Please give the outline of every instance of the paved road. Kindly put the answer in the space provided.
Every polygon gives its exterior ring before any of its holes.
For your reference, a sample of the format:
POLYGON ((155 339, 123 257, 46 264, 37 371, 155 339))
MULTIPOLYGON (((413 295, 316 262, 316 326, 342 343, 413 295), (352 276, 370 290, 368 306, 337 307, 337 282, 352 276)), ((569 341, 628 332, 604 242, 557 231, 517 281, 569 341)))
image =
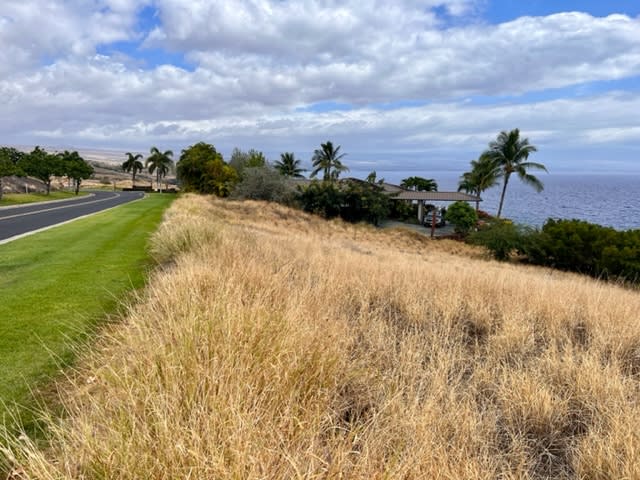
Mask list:
POLYGON ((62 201, 23 205, 14 207, 0 209, 0 243, 16 236, 25 234, 94 213, 141 198, 144 194, 140 192, 93 192, 93 195, 80 197, 62 201))

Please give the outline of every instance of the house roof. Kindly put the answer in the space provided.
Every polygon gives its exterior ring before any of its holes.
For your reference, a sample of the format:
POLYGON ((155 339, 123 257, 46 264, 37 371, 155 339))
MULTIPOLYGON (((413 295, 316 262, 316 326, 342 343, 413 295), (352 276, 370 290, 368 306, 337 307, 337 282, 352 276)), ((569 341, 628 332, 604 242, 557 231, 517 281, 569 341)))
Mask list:
POLYGON ((448 202, 463 201, 471 202, 482 201, 481 197, 459 192, 438 192, 416 191, 402 190, 391 198, 398 200, 412 200, 435 201, 444 201, 448 202))

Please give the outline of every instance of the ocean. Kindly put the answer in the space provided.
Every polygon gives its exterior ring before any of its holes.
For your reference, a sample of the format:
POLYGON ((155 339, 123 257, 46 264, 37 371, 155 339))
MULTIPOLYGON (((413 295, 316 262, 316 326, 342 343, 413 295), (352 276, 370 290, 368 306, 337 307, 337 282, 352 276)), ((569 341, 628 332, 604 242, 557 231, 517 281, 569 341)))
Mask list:
MULTIPOLYGON (((542 226, 547 218, 584 220, 593 223, 613 227, 619 230, 640 229, 640 173, 631 175, 613 174, 542 174, 537 175, 544 183, 544 190, 539 194, 532 188, 522 183, 515 175, 511 177, 507 190, 502 216, 511 219, 515 222, 532 226, 542 226)), ((496 215, 502 186, 497 186, 483 193, 480 209, 496 215)), ((457 190, 458 175, 447 172, 437 177, 440 191, 457 190)))

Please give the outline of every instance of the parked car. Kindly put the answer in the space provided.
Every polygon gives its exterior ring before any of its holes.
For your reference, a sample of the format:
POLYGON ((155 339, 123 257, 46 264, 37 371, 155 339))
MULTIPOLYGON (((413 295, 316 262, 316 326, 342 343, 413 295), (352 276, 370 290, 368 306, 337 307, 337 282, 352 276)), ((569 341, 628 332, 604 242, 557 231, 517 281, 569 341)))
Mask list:
MULTIPOLYGON (((435 224, 436 228, 444 227, 446 224, 446 222, 441 212, 442 211, 437 210, 435 214, 435 224)), ((428 212, 424 216, 423 221, 423 225, 428 228, 430 228, 432 224, 433 216, 433 210, 428 212)))

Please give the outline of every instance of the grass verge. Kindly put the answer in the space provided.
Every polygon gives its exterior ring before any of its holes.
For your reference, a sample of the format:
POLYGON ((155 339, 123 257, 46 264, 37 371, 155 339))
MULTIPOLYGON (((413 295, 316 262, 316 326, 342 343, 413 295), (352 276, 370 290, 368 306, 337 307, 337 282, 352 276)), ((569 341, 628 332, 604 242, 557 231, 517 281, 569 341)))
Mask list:
MULTIPOLYGON (((73 358, 72 345, 82 339, 105 314, 113 312, 126 292, 143 284, 148 264, 146 246, 149 235, 159 224, 163 212, 174 197, 153 195, 147 198, 44 232, 0 246, 0 364, 2 368, 0 379, 0 400, 9 407, 14 404, 27 405, 31 403, 31 390, 41 385, 57 373, 60 368, 73 358)), ((0 423, 8 423, 10 419, 1 417, 7 411, 0 407, 0 423)), ((29 423, 30 415, 23 410, 23 421, 29 423)))
POLYGON ((43 450, 23 437, 9 453, 16 477, 58 480, 75 478, 358 479, 640 479, 640 326, 637 321, 640 299, 636 293, 575 275, 485 261, 464 245, 318 219, 283 207, 256 202, 229 202, 186 195, 173 204, 151 243, 153 255, 174 260, 164 269, 154 273, 142 299, 129 309, 127 319, 103 336, 96 349, 78 362, 78 371, 61 396, 66 416, 50 419, 51 445, 43 450))
MULTIPOLYGON (((63 191, 53 191, 48 195, 41 193, 13 193, 3 194, 2 198, 0 201, 0 207, 5 206, 9 206, 40 202, 73 198, 77 196, 73 192, 63 191)), ((87 195, 87 192, 80 192, 79 196, 87 195)))

